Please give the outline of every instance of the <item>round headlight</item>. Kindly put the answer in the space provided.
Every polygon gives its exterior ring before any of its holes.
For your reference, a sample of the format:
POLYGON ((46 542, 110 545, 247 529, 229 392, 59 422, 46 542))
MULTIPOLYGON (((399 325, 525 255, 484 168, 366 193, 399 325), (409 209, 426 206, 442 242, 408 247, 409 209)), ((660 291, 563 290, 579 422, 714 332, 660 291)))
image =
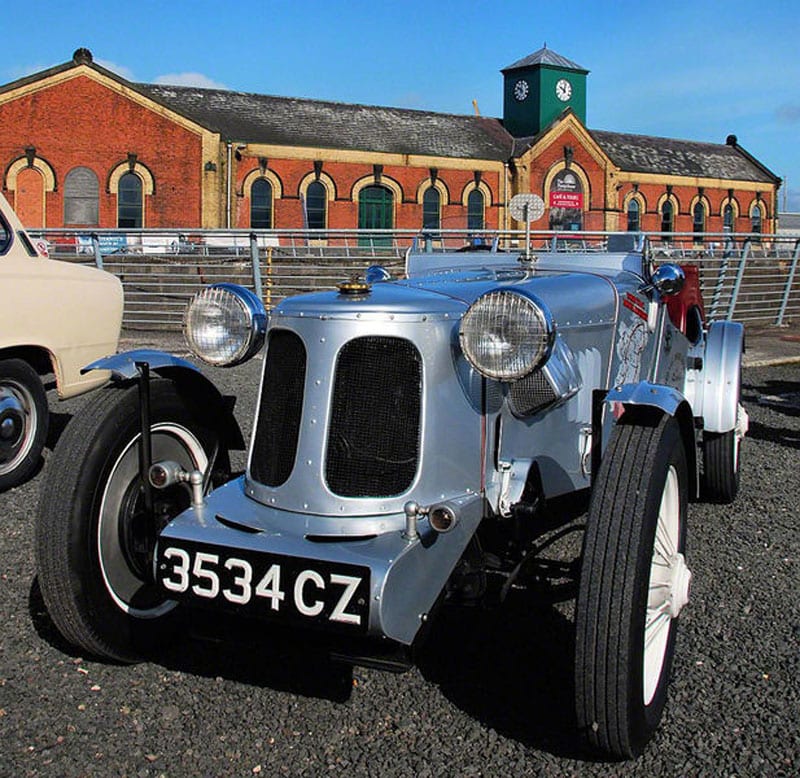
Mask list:
POLYGON ((260 299, 248 289, 234 284, 218 284, 207 288, 196 294, 189 304, 184 317, 184 334, 188 347, 199 359, 216 366, 230 366, 241 363, 256 353, 263 343, 266 326, 266 311, 260 299))
POLYGON ((553 328, 551 316, 543 304, 514 292, 506 291, 495 291, 481 297, 473 303, 462 318, 460 329, 460 342, 465 355, 472 366, 484 376, 502 381, 514 381, 527 375, 547 359, 552 344, 553 328))

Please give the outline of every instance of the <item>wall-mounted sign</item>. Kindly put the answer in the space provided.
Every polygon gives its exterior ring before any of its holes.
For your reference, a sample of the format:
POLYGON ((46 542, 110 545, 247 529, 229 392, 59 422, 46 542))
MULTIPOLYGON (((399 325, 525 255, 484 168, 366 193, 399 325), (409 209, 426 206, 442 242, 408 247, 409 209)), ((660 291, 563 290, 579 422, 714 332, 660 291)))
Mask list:
POLYGON ((557 173, 551 182, 548 201, 550 209, 550 228, 555 229, 581 230, 582 226, 583 204, 583 192, 580 180, 568 167, 557 173))
POLYGON ((583 205, 583 194, 580 192, 572 192, 552 191, 550 193, 549 203, 551 208, 581 209, 583 205))

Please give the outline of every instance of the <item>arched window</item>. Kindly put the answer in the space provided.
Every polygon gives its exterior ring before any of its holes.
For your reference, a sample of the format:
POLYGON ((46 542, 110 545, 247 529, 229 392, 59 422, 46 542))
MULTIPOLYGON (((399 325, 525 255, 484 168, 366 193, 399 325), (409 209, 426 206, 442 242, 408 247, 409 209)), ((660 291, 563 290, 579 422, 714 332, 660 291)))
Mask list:
POLYGON ((310 229, 326 229, 326 223, 327 193, 325 186, 317 180, 308 185, 305 198, 306 208, 307 227, 310 229))
POLYGON ((480 189, 476 188, 469 193, 467 201, 467 229, 471 231, 480 231, 484 229, 484 196, 480 189))
POLYGON ((727 232, 732 232, 734 225, 734 213, 733 206, 729 203, 725 205, 723 212, 723 230, 727 232))
POLYGON ((663 202, 661 209, 661 233, 670 233, 674 231, 674 214, 673 203, 668 199, 663 202))
POLYGON ((250 195, 250 226, 255 229, 268 229, 272 228, 272 214, 273 192, 271 183, 265 178, 260 178, 252 183, 250 195))
POLYGON ((640 228, 640 206, 638 200, 632 197, 628 204, 627 211, 627 231, 639 232, 640 228))
POLYGON ((71 170, 66 176, 64 184, 64 225, 99 225, 99 183, 96 174, 90 169, 86 167, 78 167, 71 170))
POLYGON ((704 205, 702 201, 698 201, 694 206, 693 211, 693 231, 696 237, 697 236, 705 232, 706 213, 704 205))
MULTIPOLYGON (((369 230, 380 229, 393 230, 394 196, 389 188, 379 185, 371 185, 363 188, 359 194, 359 229, 369 230)), ((371 237, 364 239, 369 245, 391 245, 391 236, 371 237)))
POLYGON ((756 205, 752 208, 751 215, 751 233, 761 233, 762 229, 762 209, 760 205, 756 205))
POLYGON ((441 196, 439 192, 435 187, 432 186, 424 192, 423 199, 423 219, 422 226, 423 230, 437 230, 440 228, 441 220, 440 210, 441 196))
POLYGON ((128 172, 120 176, 118 187, 118 227, 125 228, 141 228, 143 224, 143 192, 142 181, 136 174, 128 172))

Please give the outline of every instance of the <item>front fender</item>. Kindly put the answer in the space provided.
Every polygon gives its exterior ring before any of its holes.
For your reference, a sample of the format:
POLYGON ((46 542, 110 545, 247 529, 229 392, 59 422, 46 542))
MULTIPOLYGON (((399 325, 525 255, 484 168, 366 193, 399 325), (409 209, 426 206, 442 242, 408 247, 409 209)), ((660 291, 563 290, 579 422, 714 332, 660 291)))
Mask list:
POLYGON ((164 368, 181 368, 196 372, 202 375, 196 366, 185 360, 163 351, 152 349, 136 349, 115 354, 98 359, 82 368, 80 374, 85 374, 91 371, 103 369, 110 371, 112 380, 119 381, 130 380, 138 377, 139 373, 137 363, 146 362, 152 371, 160 374, 164 368))
POLYGON ((228 449, 237 450, 244 450, 246 446, 241 429, 233 413, 235 398, 223 396, 212 381, 205 376, 195 365, 188 361, 165 352, 153 349, 135 349, 99 359, 82 368, 81 374, 96 370, 110 370, 112 382, 124 382, 134 380, 139 377, 138 363, 147 363, 151 371, 163 378, 172 381, 181 393, 208 409, 209 417, 214 419, 221 439, 228 449))
POLYGON ((611 389, 607 396, 607 403, 620 403, 625 406, 645 406, 655 408, 671 416, 675 416, 678 408, 685 400, 684 396, 672 387, 643 381, 635 384, 625 384, 611 389))
POLYGON ((622 418, 627 419, 629 409, 635 409, 646 416, 652 416, 653 412, 657 414, 666 414, 676 419, 679 425, 686 455, 687 467, 690 480, 690 493, 697 495, 699 487, 699 465, 696 448, 694 423, 691 406, 686 397, 673 387, 643 381, 636 384, 628 384, 613 388, 607 394, 606 401, 612 405, 621 404, 627 412, 622 418))

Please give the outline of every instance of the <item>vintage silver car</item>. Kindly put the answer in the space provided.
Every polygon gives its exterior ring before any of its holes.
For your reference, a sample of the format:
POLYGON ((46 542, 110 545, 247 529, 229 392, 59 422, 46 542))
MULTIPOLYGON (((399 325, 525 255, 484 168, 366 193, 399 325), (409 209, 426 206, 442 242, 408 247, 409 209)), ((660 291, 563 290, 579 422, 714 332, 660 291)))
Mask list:
POLYGON ((117 351, 123 308, 123 287, 116 277, 98 269, 47 259, 44 241, 32 241, 6 199, 0 193, 0 287, 2 294, 0 305, 0 491, 13 487, 28 478, 39 465, 48 430, 48 404, 42 377, 53 373, 59 398, 66 399, 96 387, 108 380, 108 372, 81 373, 81 368, 90 361, 117 351))
POLYGON ((739 399, 743 327, 733 322, 705 323, 697 275, 672 263, 654 267, 648 249, 610 253, 435 251, 431 242, 408 254, 405 278, 393 281, 380 266, 331 290, 285 299, 267 316, 258 298, 243 288, 221 283, 198 294, 186 313, 186 338, 197 355, 212 365, 236 364, 252 356, 266 339, 263 373, 246 474, 230 477, 228 451, 243 443, 228 403, 193 364, 157 351, 137 351, 94 362, 88 369, 109 369, 116 380, 70 422, 52 458, 43 492, 37 532, 38 576, 46 605, 61 634, 81 650, 116 660, 134 661, 147 641, 162 639, 176 616, 196 608, 238 614, 256 630, 276 624, 325 632, 333 645, 359 646, 358 661, 377 661, 396 650, 410 652, 443 602, 501 598, 520 583, 555 500, 571 494, 590 495, 576 601, 575 700, 579 729, 593 747, 618 758, 638 755, 653 734, 664 708, 679 615, 689 598, 691 573, 685 555, 687 502, 698 495, 729 502, 738 492, 740 444, 748 423, 739 399))

